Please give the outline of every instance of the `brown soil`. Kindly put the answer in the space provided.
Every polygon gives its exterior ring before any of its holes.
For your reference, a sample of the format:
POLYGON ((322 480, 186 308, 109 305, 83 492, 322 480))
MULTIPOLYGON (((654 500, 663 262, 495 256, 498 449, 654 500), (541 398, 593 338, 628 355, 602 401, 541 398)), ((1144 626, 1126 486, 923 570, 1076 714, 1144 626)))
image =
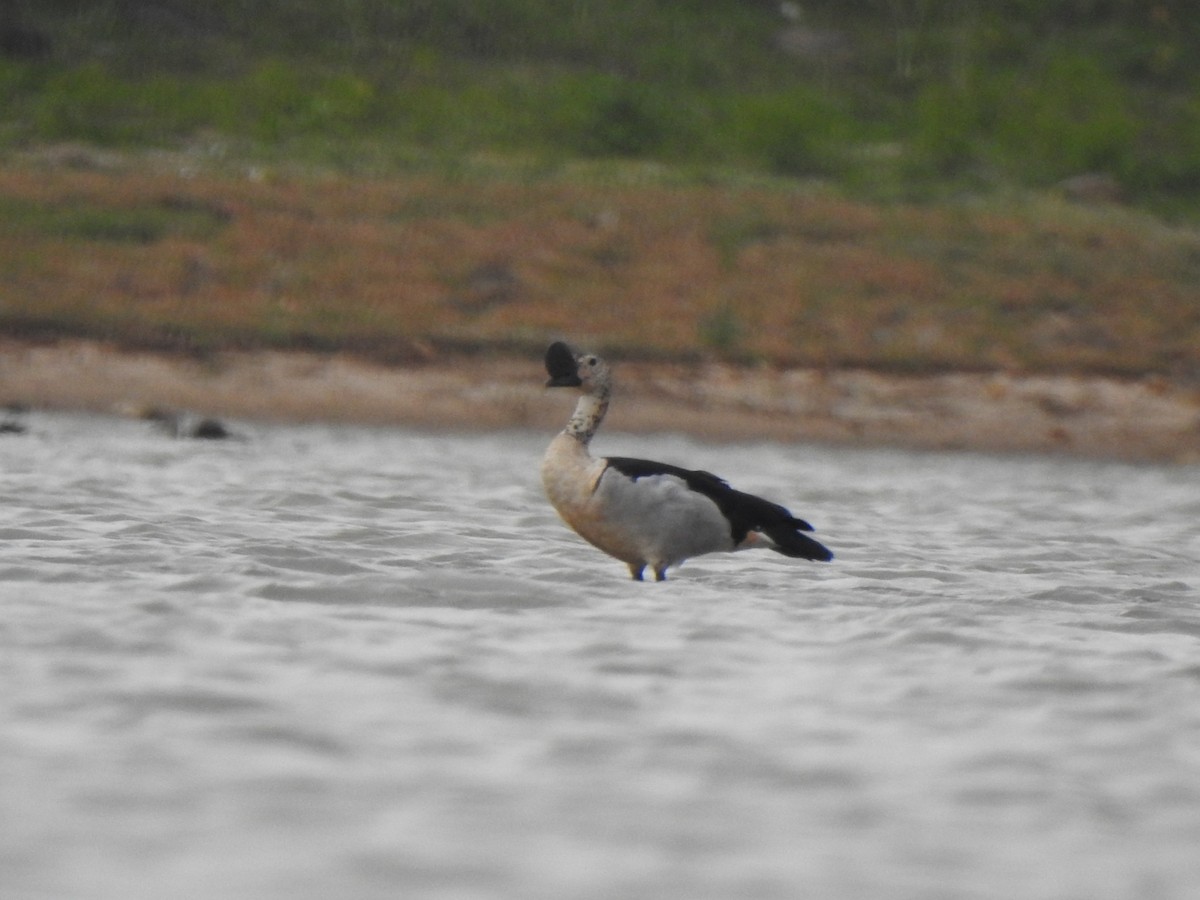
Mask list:
MULTIPOLYGON (((618 391, 609 428, 636 432, 673 431, 719 440, 761 439, 1003 452, 1059 453, 1130 460, 1200 463, 1200 391, 1161 379, 1120 380, 1091 376, 1027 376, 969 373, 911 376, 886 375, 867 371, 629 362, 617 365, 618 391)), ((400 367, 385 366, 346 356, 283 352, 225 353, 206 359, 119 350, 97 342, 68 341, 46 344, 0 343, 0 401, 47 409, 77 409, 136 415, 151 407, 254 420, 351 422, 454 429, 557 428, 571 407, 566 397, 544 391, 540 359, 484 356, 457 357, 400 367)))

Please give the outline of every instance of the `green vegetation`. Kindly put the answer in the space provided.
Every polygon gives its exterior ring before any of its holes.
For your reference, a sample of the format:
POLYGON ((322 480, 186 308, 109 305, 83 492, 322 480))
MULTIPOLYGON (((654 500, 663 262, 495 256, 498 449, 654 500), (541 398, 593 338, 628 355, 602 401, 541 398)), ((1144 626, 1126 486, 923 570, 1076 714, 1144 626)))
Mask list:
POLYGON ((1105 173, 1132 203, 1188 219, 1200 214, 1200 88, 1192 62, 1200 52, 1200 21, 1185 0, 812 0, 798 5, 728 0, 503 0, 482 4, 467 0, 222 0, 206 4, 175 0, 16 0, 0 23, 1 148, 68 140, 129 147, 234 142, 240 154, 400 172, 416 158, 449 166, 470 155, 495 154, 547 163, 577 157, 654 159, 707 179, 731 169, 832 181, 857 197, 927 201, 968 191, 985 194, 1008 186, 1043 187, 1082 173, 1105 173))
POLYGON ((0 218, 10 230, 44 237, 151 244, 169 237, 185 237, 202 238, 214 235, 229 218, 225 210, 205 206, 180 197, 166 196, 153 202, 131 207, 97 206, 67 202, 55 205, 45 205, 0 196, 0 218))

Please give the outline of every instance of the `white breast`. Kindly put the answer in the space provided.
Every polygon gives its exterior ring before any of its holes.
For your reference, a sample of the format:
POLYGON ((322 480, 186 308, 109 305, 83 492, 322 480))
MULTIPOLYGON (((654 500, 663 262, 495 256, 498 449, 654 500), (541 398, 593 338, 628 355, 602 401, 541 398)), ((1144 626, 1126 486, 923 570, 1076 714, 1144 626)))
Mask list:
POLYGON ((608 467, 603 459, 593 459, 583 444, 564 433, 553 440, 542 462, 542 479, 549 500, 566 522, 586 540, 616 558, 634 565, 648 564, 656 569, 702 553, 734 549, 729 524, 712 500, 690 489, 682 479, 671 475, 643 476, 636 481, 608 467))
POLYGON ((577 511, 585 507, 595 488, 595 482, 604 469, 604 462, 592 458, 583 444, 564 433, 560 433, 550 444, 542 460, 541 475, 546 494, 556 509, 566 517, 566 511, 577 511))

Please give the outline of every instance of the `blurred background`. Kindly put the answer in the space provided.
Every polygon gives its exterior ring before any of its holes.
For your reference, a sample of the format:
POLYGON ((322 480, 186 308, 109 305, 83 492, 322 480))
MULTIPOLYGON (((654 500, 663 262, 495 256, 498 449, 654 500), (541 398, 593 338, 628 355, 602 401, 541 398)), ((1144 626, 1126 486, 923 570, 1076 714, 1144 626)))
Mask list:
POLYGON ((1200 163, 1199 20, 1182 0, 812 0, 808 2, 467 0, 218 0, 5 0, 0 16, 0 327, 11 336, 92 336, 161 349, 256 347, 343 349, 390 361, 447 349, 533 352, 552 334, 582 335, 617 356, 933 371, 971 369, 1166 375, 1193 382, 1200 370, 1200 163))
POLYGON ((11 898, 692 900, 1191 899, 1200 879, 1200 178, 1200 14, 1180 0, 0 0, 0 437, 0 696, 0 896, 11 898), (597 448, 710 469, 811 519, 838 559, 824 567, 747 554, 698 558, 664 585, 640 585, 565 529, 543 497, 536 464, 573 400, 543 389, 542 353, 560 337, 617 360, 619 396, 597 448))

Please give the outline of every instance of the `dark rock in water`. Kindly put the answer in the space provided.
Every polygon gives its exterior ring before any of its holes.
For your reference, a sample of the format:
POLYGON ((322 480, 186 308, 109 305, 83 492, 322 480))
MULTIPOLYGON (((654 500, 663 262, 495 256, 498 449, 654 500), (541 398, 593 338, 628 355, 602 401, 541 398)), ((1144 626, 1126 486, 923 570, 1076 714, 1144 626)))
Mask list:
POLYGON ((5 408, 8 415, 0 420, 0 435, 18 435, 27 433, 27 427, 16 418, 28 411, 28 407, 19 403, 10 403, 5 408))
POLYGON ((215 440, 228 439, 231 435, 227 428, 218 420, 210 418, 205 418, 196 423, 190 430, 190 436, 197 439, 215 440))
POLYGON ((140 412, 141 418, 151 422, 158 428, 174 437, 207 440, 222 440, 234 437, 233 433, 218 419, 210 417, 192 421, 184 414, 157 407, 151 407, 140 412))

